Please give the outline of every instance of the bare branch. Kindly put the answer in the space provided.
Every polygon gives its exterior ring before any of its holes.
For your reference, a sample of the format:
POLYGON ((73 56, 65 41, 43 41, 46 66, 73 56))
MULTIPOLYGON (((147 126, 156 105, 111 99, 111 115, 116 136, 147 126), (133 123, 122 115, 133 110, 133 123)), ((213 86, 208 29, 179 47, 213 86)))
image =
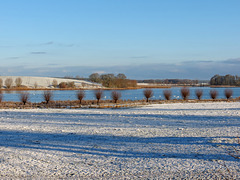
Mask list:
POLYGON ((146 102, 149 102, 149 99, 153 96, 153 92, 152 89, 145 89, 144 92, 143 92, 146 99, 146 102))
POLYGON ((166 100, 170 100, 171 99, 172 91, 170 90, 164 90, 163 93, 166 100))
POLYGON ((103 95, 103 91, 100 89, 95 91, 95 96, 97 100, 97 104, 99 104, 100 100, 101 99, 103 95))
POLYGON ((83 99, 85 96, 85 91, 83 90, 79 90, 76 95, 77 95, 77 97, 80 102, 79 103, 81 104, 83 99))
POLYGON ((121 93, 117 91, 112 91, 111 96, 115 103, 117 103, 117 102, 121 97, 121 93))
POLYGON ((185 87, 184 86, 181 90, 181 94, 183 99, 186 100, 187 100, 190 95, 190 91, 189 88, 185 87))
POLYGON ((52 91, 46 90, 48 91, 44 91, 43 96, 43 97, 46 102, 46 104, 48 104, 50 100, 51 101, 53 97, 53 95, 52 91))
POLYGON ((21 102, 25 105, 29 99, 30 97, 28 92, 24 92, 20 93, 20 98, 21 102))

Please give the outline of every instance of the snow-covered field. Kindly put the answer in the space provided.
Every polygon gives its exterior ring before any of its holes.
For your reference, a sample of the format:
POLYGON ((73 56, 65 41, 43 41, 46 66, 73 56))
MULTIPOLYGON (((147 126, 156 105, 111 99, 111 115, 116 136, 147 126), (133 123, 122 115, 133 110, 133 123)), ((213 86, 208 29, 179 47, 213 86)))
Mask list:
POLYGON ((201 178, 218 178, 222 172, 226 174, 226 169, 219 164, 225 162, 227 167, 233 172, 236 177, 240 177, 239 168, 240 162, 231 157, 226 153, 226 149, 236 145, 235 139, 240 135, 240 103, 201 103, 167 104, 152 105, 130 109, 83 109, 77 110, 43 109, 21 110, 0 110, 0 175, 1 179, 17 178, 48 179, 136 179, 201 178))
POLYGON ((78 87, 83 87, 83 85, 87 88, 92 88, 101 87, 101 85, 94 83, 82 80, 65 79, 61 78, 42 77, 22 76, 0 76, 0 80, 1 78, 3 82, 3 85, 5 85, 5 81, 8 77, 9 78, 13 80, 13 84, 11 85, 15 86, 16 85, 15 81, 17 78, 21 78, 22 81, 22 85, 33 88, 36 86, 39 88, 44 88, 51 87, 53 83, 54 79, 59 85, 59 83, 64 82, 74 82, 74 84, 78 87))

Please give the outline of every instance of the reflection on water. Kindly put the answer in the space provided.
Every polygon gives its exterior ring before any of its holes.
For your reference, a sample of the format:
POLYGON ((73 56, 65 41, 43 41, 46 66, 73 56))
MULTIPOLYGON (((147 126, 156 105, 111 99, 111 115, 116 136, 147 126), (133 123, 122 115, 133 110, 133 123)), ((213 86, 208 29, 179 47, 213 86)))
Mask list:
MULTIPOLYGON (((76 94, 77 90, 57 90, 53 91, 53 100, 77 100, 76 94)), ((144 99, 143 92, 144 89, 139 89, 135 90, 120 90, 120 91, 122 95, 121 99, 128 100, 139 100, 144 99)), ((201 89, 203 90, 203 94, 202 99, 210 99, 209 91, 213 89, 214 88, 206 87, 191 87, 190 90, 190 95, 189 99, 197 99, 195 94, 195 90, 197 89, 201 89)), ((20 91, 3 91, 4 96, 3 97, 3 101, 20 101, 19 95, 20 91)), ((43 100, 43 91, 28 91, 30 94, 30 101, 33 102, 42 102, 43 100)), ((172 99, 182 99, 180 91, 181 91, 181 87, 175 87, 170 89, 172 92, 172 99)), ((164 99, 163 92, 166 89, 152 89, 155 95, 151 98, 153 99, 164 99)), ((88 100, 93 100, 95 99, 94 90, 87 90, 85 91, 86 97, 83 99, 88 100)), ((225 99, 224 91, 226 88, 216 88, 217 92, 218 90, 218 95, 217 99, 221 99, 223 98, 225 99)), ((232 89, 233 91, 233 98, 239 97, 240 95, 240 88, 227 88, 228 89, 232 89)), ((113 92, 109 90, 105 90, 104 93, 103 99, 111 99, 111 92, 113 92)))

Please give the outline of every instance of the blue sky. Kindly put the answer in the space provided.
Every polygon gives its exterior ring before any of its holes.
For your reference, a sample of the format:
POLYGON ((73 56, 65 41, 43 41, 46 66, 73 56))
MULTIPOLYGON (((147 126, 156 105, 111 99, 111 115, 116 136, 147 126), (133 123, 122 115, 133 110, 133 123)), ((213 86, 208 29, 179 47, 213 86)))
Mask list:
POLYGON ((239 0, 117 0, 37 0, 33 1, 27 0, 10 0, 0 2, 0 75, 56 76, 77 75, 85 77, 94 72, 107 73, 125 73, 130 78, 144 79, 155 78, 182 78, 207 79, 216 74, 239 74, 240 62, 240 21, 239 0))

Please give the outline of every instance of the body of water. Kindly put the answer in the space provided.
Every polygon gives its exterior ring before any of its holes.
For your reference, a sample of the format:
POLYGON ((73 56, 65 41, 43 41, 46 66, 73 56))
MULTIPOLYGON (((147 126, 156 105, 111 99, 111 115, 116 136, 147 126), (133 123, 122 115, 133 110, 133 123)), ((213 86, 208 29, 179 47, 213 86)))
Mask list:
MULTIPOLYGON (((214 89, 218 91, 218 95, 217 99, 225 99, 224 90, 227 89, 231 89, 233 92, 233 96, 231 97, 235 98, 240 96, 240 89, 239 87, 235 88, 220 88, 200 87, 191 87, 190 90, 190 94, 189 99, 197 99, 195 92, 198 88, 203 90, 203 94, 202 99, 211 99, 210 95, 210 91, 214 89)), ((53 100, 77 100, 76 93, 78 92, 75 90, 54 90, 53 93, 53 100)), ((135 90, 118 90, 120 91, 122 95, 121 99, 126 100, 139 100, 144 99, 144 97, 143 93, 144 89, 137 89, 135 90)), ((20 101, 20 98, 19 91, 3 91, 3 101, 20 101)), ((40 102, 44 101, 43 96, 43 91, 28 91, 30 95, 30 101, 33 102, 40 102)), ((182 99, 181 92, 181 88, 179 87, 175 87, 173 88, 167 89, 172 91, 172 94, 171 99, 182 99)), ((165 99, 163 93, 164 89, 152 89, 154 93, 154 96, 150 99, 158 99, 162 100, 165 99)), ((94 90, 85 90, 86 98, 85 96, 84 100, 95 100, 94 90)), ((111 90, 104 90, 103 93, 104 94, 102 99, 111 99, 111 90)))

